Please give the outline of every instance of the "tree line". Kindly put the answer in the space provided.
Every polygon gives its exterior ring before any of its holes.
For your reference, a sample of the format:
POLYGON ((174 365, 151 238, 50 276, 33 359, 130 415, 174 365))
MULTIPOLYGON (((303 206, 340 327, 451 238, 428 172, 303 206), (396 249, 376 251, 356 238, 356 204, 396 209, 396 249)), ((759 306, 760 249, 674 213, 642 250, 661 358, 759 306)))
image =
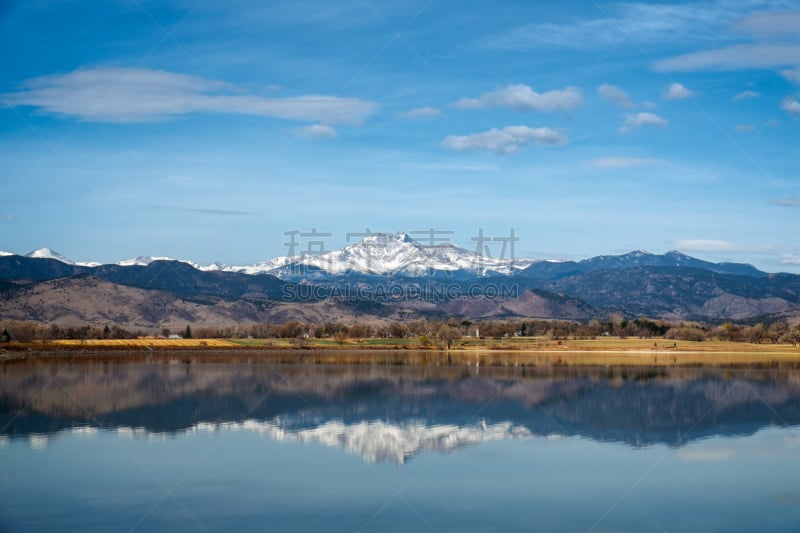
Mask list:
MULTIPOLYGON (((189 326, 179 330, 182 336, 200 339, 220 338, 345 339, 380 338, 395 338, 439 339, 449 344, 463 337, 474 337, 498 339, 513 337, 542 337, 553 340, 586 339, 608 336, 696 341, 714 340, 756 343, 800 343, 800 324, 793 326, 781 322, 747 325, 728 323, 717 325, 683 321, 654 320, 641 317, 632 320, 626 319, 620 314, 614 314, 606 320, 592 320, 588 322, 537 319, 511 320, 482 320, 474 321, 452 318, 448 320, 424 319, 380 323, 364 322, 347 325, 338 321, 308 323, 293 321, 282 324, 255 323, 221 327, 189 326)), ((153 333, 142 330, 129 330, 116 325, 96 326, 92 325, 76 326, 43 325, 33 322, 7 321, 0 324, 6 339, 19 342, 46 341, 58 339, 130 339, 149 336, 153 333)), ((169 328, 162 328, 159 333, 167 337, 171 332, 169 328)))

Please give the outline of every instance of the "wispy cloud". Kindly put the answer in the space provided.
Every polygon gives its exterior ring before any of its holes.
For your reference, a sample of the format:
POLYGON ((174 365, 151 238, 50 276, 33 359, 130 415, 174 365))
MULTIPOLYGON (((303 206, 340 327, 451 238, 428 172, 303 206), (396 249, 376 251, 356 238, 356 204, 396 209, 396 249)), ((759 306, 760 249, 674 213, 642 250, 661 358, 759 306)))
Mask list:
POLYGON ((743 133, 746 132, 751 132, 755 130, 756 129, 754 125, 736 125, 734 129, 737 132, 743 133))
POLYGON ((428 118, 437 117, 441 115, 441 110, 437 108, 430 107, 422 107, 413 109, 403 113, 403 116, 410 118, 428 118))
POLYGON ((320 124, 314 124, 312 125, 294 129, 295 135, 302 138, 315 139, 324 139, 335 138, 337 134, 336 130, 331 126, 320 124))
POLYGON ((257 213, 249 211, 229 209, 205 208, 192 208, 177 206, 155 205, 147 207, 148 209, 158 211, 181 212, 207 215, 222 216, 249 216, 256 215, 257 213))
POLYGON ((612 156, 599 158, 588 161, 588 164, 594 167, 601 168, 614 168, 618 169, 623 168, 634 168, 648 166, 659 165, 664 163, 665 161, 658 159, 623 157, 616 157, 612 156))
POLYGON ((668 123, 667 120, 655 114, 647 112, 627 115, 626 119, 622 126, 617 130, 621 133, 627 133, 633 129, 645 126, 666 127, 668 123))
POLYGON ((75 70, 67 74, 43 76, 25 82, 20 91, 3 94, 3 98, 13 106, 32 106, 46 113, 75 117, 85 121, 102 122, 142 122, 163 120, 194 113, 217 113, 254 115, 290 120, 357 124, 376 111, 377 104, 362 99, 320 95, 310 95, 282 98, 269 98, 240 92, 227 85, 191 75, 148 69, 104 67, 75 70))
POLYGON ((727 252, 737 250, 738 248, 735 244, 728 241, 720 240, 698 239, 686 239, 673 241, 672 244, 675 248, 682 251, 701 252, 727 252))
POLYGON ((713 50, 688 53, 654 62, 654 69, 658 71, 687 71, 718 70, 722 71, 758 68, 772 68, 786 66, 795 64, 800 56, 800 45, 790 44, 762 44, 758 43, 735 45, 713 50))
POLYGON ((626 92, 620 88, 614 85, 604 83, 597 88, 597 91, 602 97, 618 106, 625 108, 633 108, 634 104, 626 92))
POLYGON ((510 126, 500 129, 494 128, 488 131, 464 136, 458 136, 452 135, 445 138, 442 145, 447 148, 463 152, 478 151, 487 151, 502 155, 515 153, 521 148, 531 144, 539 144, 552 145, 565 144, 568 140, 567 136, 560 132, 546 127, 534 128, 523 126, 510 126))
POLYGON ((687 88, 683 85, 677 82, 673 82, 663 91, 662 96, 665 100, 670 100, 683 99, 688 98, 695 95, 695 93, 687 88))
POLYGON ((745 90, 732 97, 731 101, 739 101, 743 100, 756 98, 760 96, 760 93, 755 91, 749 90, 745 90))
MULTIPOLYGON (((577 48, 587 48, 625 42, 646 43, 693 43, 712 42, 735 37, 727 33, 730 25, 737 20, 759 11, 780 9, 787 3, 780 0, 760 0, 737 2, 720 0, 701 3, 658 3, 628 2, 609 5, 603 9, 603 17, 585 18, 563 24, 537 23, 519 26, 507 32, 489 38, 484 44, 492 48, 536 51, 545 46, 577 48)), ((757 20, 751 25, 761 27, 757 20)))
POLYGON ((800 101, 798 101, 797 97, 787 97, 782 101, 781 105, 781 109, 787 113, 791 115, 800 115, 800 101))
MULTIPOLYGON (((748 38, 753 42, 735 44, 714 49, 691 52, 663 59, 655 62, 654 69, 658 71, 684 71, 762 69, 796 65, 800 56, 800 45, 795 38, 800 22, 800 10, 778 11, 788 4, 784 2, 750 2, 749 8, 759 11, 747 13, 740 10, 737 17, 729 25, 730 33, 727 37, 739 40, 743 37, 748 38)), ((738 5, 728 2, 731 8, 744 7, 747 2, 739 2, 738 5)), ((725 35, 722 26, 716 35, 725 35)), ((724 7, 725 2, 717 2, 716 7, 724 7)))
POLYGON ((800 67, 796 67, 791 69, 785 69, 780 72, 781 76, 791 83, 800 85, 800 67))
POLYGON ((543 112, 562 111, 570 111, 580 106, 583 101, 580 91, 574 87, 567 87, 562 90, 556 90, 539 93, 528 86, 523 84, 512 84, 484 94, 477 98, 465 98, 457 102, 455 106, 462 109, 485 109, 502 107, 517 111, 539 111, 543 112))
POLYGON ((800 27, 800 10, 769 12, 752 14, 741 18, 733 25, 733 29, 738 32, 764 38, 773 38, 778 35, 787 34, 796 36, 800 27))
POLYGON ((800 207, 800 198, 781 198, 773 201, 772 203, 776 205, 782 206, 793 207, 800 207))

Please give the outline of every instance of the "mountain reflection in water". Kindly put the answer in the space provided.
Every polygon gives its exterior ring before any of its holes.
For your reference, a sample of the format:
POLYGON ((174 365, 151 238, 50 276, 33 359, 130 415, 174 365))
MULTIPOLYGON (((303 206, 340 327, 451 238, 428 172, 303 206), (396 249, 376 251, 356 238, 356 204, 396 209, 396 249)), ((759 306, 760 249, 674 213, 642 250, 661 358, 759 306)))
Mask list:
POLYGON ((0 439, 27 438, 33 447, 44 447, 61 432, 107 430, 151 437, 190 432, 252 431, 276 440, 322 443, 361 456, 366 462, 405 462, 418 453, 430 450, 449 452, 465 446, 493 440, 541 437, 579 436, 597 441, 614 441, 637 447, 661 443, 676 448, 703 437, 750 435, 767 426, 800 424, 800 371, 789 369, 758 370, 587 368, 480 369, 480 373, 462 367, 320 366, 273 365, 265 363, 83 363, 67 364, 16 363, 4 365, 0 389, 0 439))

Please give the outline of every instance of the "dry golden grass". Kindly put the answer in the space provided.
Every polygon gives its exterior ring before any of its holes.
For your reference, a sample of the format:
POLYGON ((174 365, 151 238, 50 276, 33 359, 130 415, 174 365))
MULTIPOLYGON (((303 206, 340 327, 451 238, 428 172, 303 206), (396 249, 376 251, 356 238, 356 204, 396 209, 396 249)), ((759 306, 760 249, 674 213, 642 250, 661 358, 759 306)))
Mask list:
POLYGON ((299 356, 311 363, 332 364, 368 364, 377 363, 408 365, 536 366, 728 366, 800 364, 800 347, 787 344, 755 344, 712 341, 699 342, 652 339, 602 337, 597 339, 555 341, 542 338, 464 339, 454 343, 451 350, 445 350, 442 342, 423 347, 416 339, 347 339, 340 342, 327 339, 309 339, 299 344, 295 339, 154 339, 147 338, 128 340, 56 340, 46 343, 11 344, 3 357, 13 352, 36 352, 42 355, 85 351, 92 354, 104 352, 111 354, 125 350, 147 354, 149 350, 167 353, 171 350, 181 350, 221 354, 218 350, 222 349, 226 359, 234 360, 237 354, 293 361, 299 356))
POLYGON ((219 339, 98 339, 91 339, 89 340, 55 340, 50 343, 56 346, 74 347, 109 348, 145 348, 149 347, 162 349, 177 348, 202 348, 206 347, 215 348, 222 348, 238 346, 230 341, 219 339))
POLYGON ((784 344, 760 344, 720 341, 715 340, 698 342, 692 341, 668 340, 659 338, 653 339, 606 337, 599 337, 595 339, 558 341, 532 338, 517 338, 498 340, 480 339, 465 339, 459 342, 459 349, 473 350, 492 349, 532 351, 555 351, 559 352, 580 351, 593 351, 614 352, 618 351, 637 352, 662 352, 666 353, 679 352, 740 353, 800 353, 800 347, 784 344))
MULTIPOLYGON (((482 339, 463 339, 454 343, 450 352, 456 353, 491 352, 551 353, 562 354, 604 352, 604 356, 610 353, 619 353, 621 357, 661 355, 665 357, 675 354, 719 354, 724 355, 747 354, 783 354, 790 357, 800 357, 800 347, 787 344, 756 344, 735 342, 707 341, 701 342, 609 337, 586 340, 566 340, 560 341, 532 338, 482 339)), ((300 345, 293 339, 144 339, 54 340, 48 344, 54 347, 133 348, 250 348, 281 349, 302 347, 317 349, 365 349, 444 350, 444 343, 434 343, 425 347, 412 339, 366 339, 360 340, 348 339, 338 342, 327 339, 309 339, 300 345), (371 341, 382 341, 378 345, 371 341)))
POLYGON ((633 351, 626 352, 592 351, 537 352, 519 351, 506 352, 474 350, 450 353, 452 363, 476 364, 482 366, 619 366, 726 366, 765 365, 800 362, 800 352, 789 353, 773 352, 679 352, 669 353, 659 352, 649 353, 633 351))

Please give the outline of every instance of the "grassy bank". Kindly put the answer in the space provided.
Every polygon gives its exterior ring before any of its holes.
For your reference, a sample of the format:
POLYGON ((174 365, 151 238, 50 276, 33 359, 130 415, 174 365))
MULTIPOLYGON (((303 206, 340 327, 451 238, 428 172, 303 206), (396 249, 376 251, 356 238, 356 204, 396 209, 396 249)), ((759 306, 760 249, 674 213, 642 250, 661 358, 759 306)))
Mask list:
POLYGON ((231 360, 261 358, 278 362, 292 362, 301 358, 304 362, 323 364, 369 364, 376 363, 416 365, 443 364, 482 366, 602 366, 636 365, 641 366, 695 366, 800 365, 800 347, 787 344, 757 344, 715 341, 700 342, 608 337, 556 341, 542 338, 517 337, 500 339, 463 339, 454 343, 449 351, 443 343, 421 342, 416 339, 202 339, 58 340, 46 342, 4 344, 0 350, 0 359, 7 360, 67 356, 71 358, 143 358, 159 354, 169 359, 178 353, 193 357, 213 352, 215 360, 231 360))

